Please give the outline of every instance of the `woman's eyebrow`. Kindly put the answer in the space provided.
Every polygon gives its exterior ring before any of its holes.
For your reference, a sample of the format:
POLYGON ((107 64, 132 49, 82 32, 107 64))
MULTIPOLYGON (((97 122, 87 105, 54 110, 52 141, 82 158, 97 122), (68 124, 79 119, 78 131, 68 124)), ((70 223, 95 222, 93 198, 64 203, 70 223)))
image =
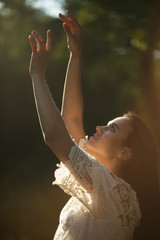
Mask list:
POLYGON ((114 125, 119 131, 119 126, 115 123, 113 121, 113 123, 109 121, 107 125, 107 126, 112 125, 114 125))
POLYGON ((112 125, 114 125, 119 131, 119 127, 116 123, 112 123, 112 125))

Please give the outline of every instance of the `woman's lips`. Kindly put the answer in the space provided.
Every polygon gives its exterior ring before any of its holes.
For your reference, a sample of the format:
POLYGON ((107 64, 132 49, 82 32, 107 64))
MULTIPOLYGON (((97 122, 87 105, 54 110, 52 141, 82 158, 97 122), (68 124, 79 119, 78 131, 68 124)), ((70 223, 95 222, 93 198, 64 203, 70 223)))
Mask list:
POLYGON ((97 135, 95 134, 89 138, 94 138, 92 139, 97 140, 97 135))

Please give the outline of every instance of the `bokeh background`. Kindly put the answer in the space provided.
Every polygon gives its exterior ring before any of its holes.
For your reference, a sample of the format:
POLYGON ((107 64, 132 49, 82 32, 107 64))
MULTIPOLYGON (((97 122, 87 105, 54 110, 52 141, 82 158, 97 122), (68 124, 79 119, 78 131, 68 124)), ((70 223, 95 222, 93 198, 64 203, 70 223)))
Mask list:
POLYGON ((52 239, 58 224, 58 217, 61 209, 69 197, 62 192, 58 187, 51 185, 54 178, 54 171, 58 162, 55 156, 44 143, 35 109, 31 81, 28 71, 31 51, 28 40, 28 36, 33 29, 38 30, 45 38, 47 29, 52 29, 53 43, 53 48, 47 68, 47 80, 56 103, 60 110, 65 72, 69 55, 67 50, 66 39, 61 22, 58 17, 59 8, 62 13, 68 8, 78 19, 84 29, 82 75, 82 82, 84 94, 84 122, 86 133, 90 135, 95 131, 95 125, 104 124, 129 110, 135 110, 152 128, 157 138, 158 146, 160 146, 160 13, 160 0, 148 0, 75 0, 45 1, 5 0, 0 2, 0 120, 1 132, 0 144, 1 148, 0 159, 0 186, 1 190, 0 203, 0 240, 48 240, 52 239))

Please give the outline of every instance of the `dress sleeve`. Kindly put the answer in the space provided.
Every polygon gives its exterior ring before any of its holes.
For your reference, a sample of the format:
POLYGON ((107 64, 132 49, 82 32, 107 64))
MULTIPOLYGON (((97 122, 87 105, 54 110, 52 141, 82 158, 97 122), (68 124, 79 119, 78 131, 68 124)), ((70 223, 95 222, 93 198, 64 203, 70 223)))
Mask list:
POLYGON ((111 223, 114 219, 113 216, 117 218, 121 223, 123 227, 136 225, 140 218, 140 214, 139 205, 137 199, 136 194, 129 185, 125 181, 121 179, 116 176, 105 167, 99 163, 97 159, 81 148, 85 147, 84 140, 81 141, 79 147, 75 142, 70 152, 68 160, 65 165, 62 163, 60 163, 59 168, 55 172, 55 176, 56 180, 52 183, 60 186, 63 191, 79 200, 83 205, 86 208, 92 213, 92 216, 95 216, 99 219, 110 219, 111 223))
POLYGON ((71 149, 71 151, 69 155, 69 158, 65 165, 62 162, 58 167, 60 168, 55 171, 55 176, 56 180, 52 183, 58 185, 62 188, 64 192, 79 199, 84 205, 88 207, 88 205, 92 203, 93 199, 92 197, 94 192, 94 194, 98 193, 99 189, 99 184, 102 168, 95 157, 92 156, 85 151, 74 142, 74 146, 71 149))

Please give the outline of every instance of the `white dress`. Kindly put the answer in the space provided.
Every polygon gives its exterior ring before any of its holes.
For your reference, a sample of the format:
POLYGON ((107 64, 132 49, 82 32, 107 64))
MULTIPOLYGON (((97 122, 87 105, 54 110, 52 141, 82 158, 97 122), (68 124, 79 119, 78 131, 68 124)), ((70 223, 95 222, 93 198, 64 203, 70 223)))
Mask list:
POLYGON ((116 176, 102 165, 99 164, 97 159, 86 152, 83 147, 83 140, 81 140, 80 147, 75 143, 71 150, 68 160, 65 165, 61 163, 55 173, 56 180, 52 183, 58 185, 68 194, 72 196, 62 210, 60 216, 59 224, 53 240, 132 240, 135 228, 140 224, 141 213, 138 201, 135 192, 127 182, 116 176))

